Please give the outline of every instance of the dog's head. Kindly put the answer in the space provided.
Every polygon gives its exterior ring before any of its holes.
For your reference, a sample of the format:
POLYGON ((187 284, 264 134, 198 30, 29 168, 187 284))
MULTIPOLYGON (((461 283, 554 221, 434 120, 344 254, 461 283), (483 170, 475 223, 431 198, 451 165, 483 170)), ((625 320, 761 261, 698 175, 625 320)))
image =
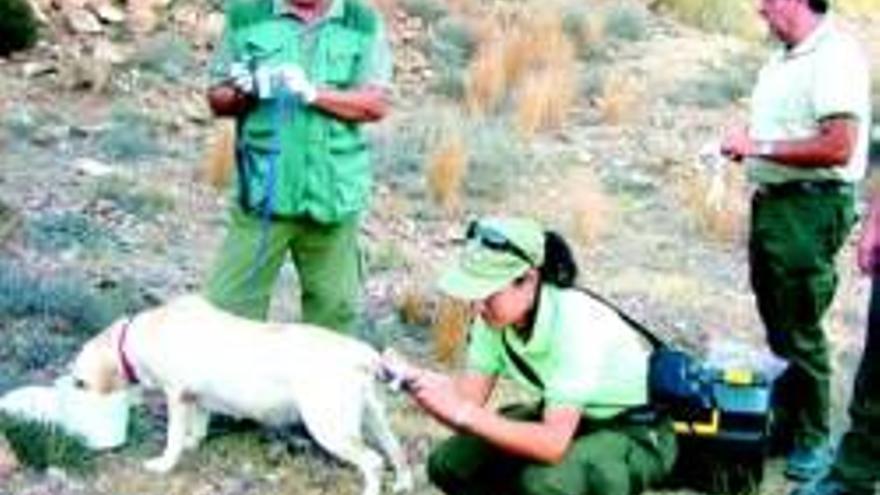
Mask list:
POLYGON ((125 320, 118 320, 109 327, 85 343, 73 362, 71 368, 71 373, 76 387, 101 394, 107 394, 123 388, 127 385, 121 363, 117 344, 122 327, 127 324, 125 320))

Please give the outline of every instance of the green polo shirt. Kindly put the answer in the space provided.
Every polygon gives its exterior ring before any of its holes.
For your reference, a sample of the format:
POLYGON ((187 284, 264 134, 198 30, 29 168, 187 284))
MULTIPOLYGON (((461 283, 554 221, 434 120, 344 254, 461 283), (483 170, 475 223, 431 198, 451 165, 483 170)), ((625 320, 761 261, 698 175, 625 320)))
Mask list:
POLYGON ((826 118, 844 115, 857 119, 858 137, 856 147, 846 166, 819 168, 790 167, 764 159, 752 158, 748 160, 748 174, 751 181, 758 183, 778 183, 796 180, 839 180, 851 182, 861 179, 865 173, 869 140, 871 102, 868 64, 856 41, 837 27, 830 15, 826 15, 810 35, 791 49, 781 48, 772 55, 759 73, 757 82, 752 94, 750 132, 753 138, 760 141, 791 140, 810 138, 818 134, 820 122, 826 118))
POLYGON ((642 337, 605 304, 596 301, 580 291, 544 285, 541 291, 539 306, 531 337, 527 342, 523 342, 513 328, 493 329, 477 318, 471 328, 468 352, 468 367, 473 371, 492 376, 507 376, 531 390, 540 392, 549 406, 575 406, 589 416, 600 419, 610 417, 629 407, 647 403, 647 371, 650 346, 642 337), (506 333, 506 338, 512 349, 528 363, 544 384, 544 390, 540 391, 523 375, 505 352, 501 338, 502 331, 506 333))
MULTIPOLYGON (((268 212, 277 218, 309 218, 321 223, 339 223, 355 216, 365 209, 369 201, 372 184, 370 144, 363 131, 363 123, 345 120, 312 106, 279 99, 262 100, 239 122, 237 200, 246 211, 268 212)), ((270 3, 274 0, 234 0, 227 8, 227 34, 211 68, 216 80, 229 76, 229 64, 236 62, 270 69, 295 64, 302 68, 311 82, 320 87, 347 90, 367 85, 389 88, 391 84, 391 56, 381 17, 363 0, 333 0, 319 20, 306 24, 290 12, 286 2, 270 3)))

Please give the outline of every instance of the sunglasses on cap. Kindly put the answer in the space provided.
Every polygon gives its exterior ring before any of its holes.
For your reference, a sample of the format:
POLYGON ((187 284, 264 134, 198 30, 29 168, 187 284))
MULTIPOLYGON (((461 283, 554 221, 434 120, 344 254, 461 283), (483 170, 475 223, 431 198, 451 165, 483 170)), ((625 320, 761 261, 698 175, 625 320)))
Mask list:
POLYGON ((466 240, 477 240, 483 246, 492 250, 509 253, 515 256, 526 263, 531 266, 536 266, 531 257, 520 247, 514 243, 501 232, 496 229, 481 224, 477 221, 472 221, 468 226, 466 232, 466 240))

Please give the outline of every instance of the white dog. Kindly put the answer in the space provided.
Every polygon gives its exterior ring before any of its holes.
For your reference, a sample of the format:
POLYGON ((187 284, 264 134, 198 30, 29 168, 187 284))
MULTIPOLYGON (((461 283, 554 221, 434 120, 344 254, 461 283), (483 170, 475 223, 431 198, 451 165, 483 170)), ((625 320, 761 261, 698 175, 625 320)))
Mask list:
POLYGON ((74 362, 72 372, 78 386, 102 392, 109 392, 134 383, 163 390, 167 400, 168 418, 166 445, 162 455, 145 463, 149 470, 165 472, 175 467, 184 449, 194 449, 205 436, 211 411, 251 419, 269 425, 282 425, 301 421, 316 441, 333 455, 356 466, 364 478, 364 495, 379 495, 381 486, 382 456, 365 443, 362 432, 366 431, 392 465, 396 473, 395 492, 410 490, 413 479, 374 387, 380 360, 378 353, 363 342, 311 325, 255 322, 218 310, 200 296, 188 295, 152 310, 141 313, 129 320, 120 320, 86 343, 74 362))

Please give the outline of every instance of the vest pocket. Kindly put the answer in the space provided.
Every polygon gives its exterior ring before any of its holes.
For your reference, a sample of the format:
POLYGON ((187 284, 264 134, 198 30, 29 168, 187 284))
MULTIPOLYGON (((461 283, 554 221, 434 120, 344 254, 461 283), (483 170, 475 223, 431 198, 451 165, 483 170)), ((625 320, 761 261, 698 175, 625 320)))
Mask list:
POLYGON ((357 47, 354 43, 346 43, 329 47, 326 53, 326 65, 325 82, 330 85, 337 88, 347 88, 353 86, 357 83, 358 67, 361 55, 357 47))
POLYGON ((283 51, 283 41, 275 37, 271 37, 251 36, 246 39, 244 43, 244 52, 247 60, 253 60, 258 65, 269 61, 276 58, 283 51))

